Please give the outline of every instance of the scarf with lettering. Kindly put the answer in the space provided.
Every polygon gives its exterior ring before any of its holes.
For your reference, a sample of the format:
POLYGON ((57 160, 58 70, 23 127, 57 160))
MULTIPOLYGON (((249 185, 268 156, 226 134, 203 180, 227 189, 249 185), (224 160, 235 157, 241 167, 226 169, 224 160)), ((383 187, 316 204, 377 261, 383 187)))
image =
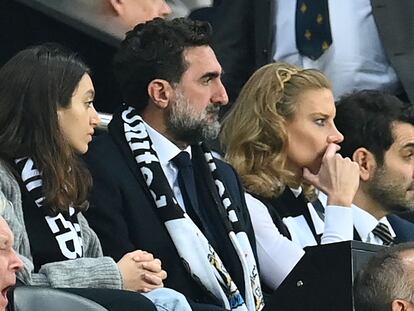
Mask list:
POLYGON ((237 214, 224 184, 221 180, 212 155, 208 149, 202 143, 201 147, 210 171, 210 176, 214 181, 217 192, 221 200, 220 205, 216 207, 221 209, 221 215, 225 215, 222 219, 225 223, 229 237, 242 265, 245 285, 244 299, 219 257, 204 235, 179 205, 173 194, 160 164, 157 153, 152 147, 152 143, 142 119, 136 112, 134 108, 126 106, 121 115, 125 137, 139 169, 143 176, 155 203, 158 216, 163 222, 180 256, 188 265, 189 272, 194 279, 221 301, 226 309, 238 311, 249 311, 262 310, 264 303, 257 267, 251 246, 247 236, 238 220, 237 214))
POLYGON ((43 187, 42 175, 31 158, 26 157, 15 160, 15 167, 20 175, 21 180, 23 207, 25 219, 25 224, 28 234, 32 250, 32 255, 36 271, 42 265, 47 263, 83 257, 83 244, 80 226, 78 222, 76 209, 72 207, 68 207, 68 211, 59 213, 54 216, 49 216, 49 209, 45 202, 43 187))

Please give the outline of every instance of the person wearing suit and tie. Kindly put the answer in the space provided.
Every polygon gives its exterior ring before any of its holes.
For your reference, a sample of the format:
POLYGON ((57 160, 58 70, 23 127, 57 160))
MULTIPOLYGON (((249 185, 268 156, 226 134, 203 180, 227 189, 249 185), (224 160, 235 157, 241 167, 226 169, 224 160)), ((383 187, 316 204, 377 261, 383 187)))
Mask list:
POLYGON ((288 1, 266 0, 225 0, 217 9, 214 24, 214 47, 226 74, 223 78, 231 101, 235 99, 243 85, 254 71, 265 64, 275 61, 283 61, 305 68, 315 68, 321 70, 332 81, 335 99, 356 89, 379 89, 389 92, 414 102, 414 36, 414 19, 414 2, 409 0, 395 1, 373 0, 359 0, 347 1, 325 0, 312 1, 306 0, 288 1), (307 28, 312 30, 315 25, 306 25, 306 16, 309 12, 321 17, 313 19, 321 22, 327 26, 323 31, 316 30, 312 33, 313 37, 322 41, 326 36, 328 44, 319 48, 326 49, 320 56, 305 56, 306 52, 300 52, 300 45, 312 42, 305 37, 307 28), (305 29, 296 33, 295 29, 305 29))
POLYGON ((353 202, 353 219, 355 230, 355 239, 374 244, 385 245, 414 240, 414 224, 393 214, 408 212, 414 210, 414 110, 412 105, 402 103, 397 97, 379 91, 369 90, 354 93, 343 97, 338 103, 335 121, 338 129, 345 137, 344 141, 340 144, 341 148, 339 152, 342 156, 350 158, 360 166, 360 184, 353 202))
POLYGON ((220 107, 228 102, 227 94, 221 81, 222 69, 210 46, 211 28, 208 23, 192 21, 184 18, 169 20, 155 19, 144 24, 140 24, 128 33, 114 59, 114 71, 121 88, 125 104, 119 107, 108 127, 108 133, 98 137, 94 140, 86 157, 94 182, 90 208, 86 216, 102 242, 104 253, 118 259, 125 250, 131 250, 140 247, 160 258, 168 275, 164 284, 182 293, 189 299, 193 310, 237 310, 260 311, 264 305, 255 256, 255 238, 244 198, 244 192, 235 170, 227 164, 214 158, 203 141, 216 136, 219 130, 218 113, 220 107))

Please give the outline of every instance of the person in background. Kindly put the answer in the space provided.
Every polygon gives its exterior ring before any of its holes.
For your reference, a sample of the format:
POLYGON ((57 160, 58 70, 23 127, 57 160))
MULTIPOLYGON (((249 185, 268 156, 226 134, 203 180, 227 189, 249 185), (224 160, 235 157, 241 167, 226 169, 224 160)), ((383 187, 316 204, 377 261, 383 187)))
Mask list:
POLYGON ((381 245, 414 240, 414 225, 407 221, 395 215, 414 210, 414 111, 412 105, 402 103, 396 96, 373 90, 366 90, 353 93, 343 97, 338 102, 335 123, 338 129, 345 137, 344 141, 340 143, 341 148, 339 152, 342 156, 350 158, 359 165, 360 177, 359 187, 353 201, 353 221, 356 232, 354 239, 369 243, 381 245))
POLYGON ((132 29, 137 24, 159 17, 165 18, 171 13, 171 9, 166 0, 89 0, 76 0, 81 4, 83 3, 92 15, 100 17, 109 22, 114 29, 108 29, 108 31, 113 32, 121 41, 124 37, 126 32, 132 29))
POLYGON ((354 305, 355 311, 414 311, 414 305, 414 243, 410 242, 385 248, 373 256, 364 267, 358 273, 354 281, 354 305))
POLYGON ((329 243, 352 239, 353 233, 351 204, 358 187, 359 177, 357 164, 337 153, 343 137, 334 124, 336 110, 330 83, 320 71, 311 69, 302 69, 292 65, 281 63, 271 63, 257 70, 244 86, 231 112, 223 121, 221 140, 225 150, 226 158, 235 168, 240 175, 247 190, 246 200, 255 233, 262 278, 267 285, 274 289, 281 283, 303 254, 302 248, 321 243, 329 243), (327 208, 323 208, 317 199, 317 191, 323 191, 328 197, 327 208), (288 244, 281 234, 290 239, 297 247, 288 244))
POLYGON ((321 70, 333 84, 333 92, 336 99, 355 90, 376 89, 391 93, 407 101, 414 102, 414 35, 414 19, 414 1, 388 1, 370 0, 344 1, 326 0, 312 1, 306 0, 284 1, 226 0, 217 8, 213 25, 214 29, 214 48, 226 74, 223 78, 231 101, 235 100, 243 85, 254 71, 264 65, 275 61, 289 63, 305 68, 313 68, 321 70))
POLYGON ((103 257, 100 242, 82 214, 89 206, 87 199, 92 181, 90 176, 79 156, 87 151, 99 119, 93 105, 94 91, 88 68, 75 54, 56 44, 45 44, 26 49, 17 54, 0 69, 0 184, 0 189, 12 204, 3 211, 2 215, 10 227, 15 238, 15 248, 24 262, 24 268, 17 273, 19 281, 27 285, 46 286, 64 288, 73 287, 71 291, 97 302, 110 310, 123 310, 137 308, 144 310, 154 310, 154 305, 139 292, 145 293, 161 310, 189 310, 189 306, 182 295, 172 290, 162 288, 167 273, 161 268, 161 262, 145 251, 135 250, 126 254, 116 263, 111 257, 103 257))
MULTIPOLYGON (((16 273, 21 270, 23 266, 23 262, 18 256, 13 248, 14 240, 13 234, 4 218, 0 216, 0 289, 1 293, 0 298, 0 311, 5 311, 8 303, 7 293, 10 288, 15 285, 16 281, 16 273)), ((0 215, 4 214, 4 210, 9 203, 0 191, 0 215)))

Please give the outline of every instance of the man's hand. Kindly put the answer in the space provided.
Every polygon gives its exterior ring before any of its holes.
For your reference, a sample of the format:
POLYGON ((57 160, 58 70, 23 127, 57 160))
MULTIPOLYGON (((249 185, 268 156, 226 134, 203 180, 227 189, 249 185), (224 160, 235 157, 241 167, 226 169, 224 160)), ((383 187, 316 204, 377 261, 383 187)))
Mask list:
POLYGON ((154 259, 153 255, 145 251, 137 250, 138 251, 131 252, 124 255, 117 264, 122 276, 124 285, 124 289, 140 292, 148 292, 156 288, 164 287, 163 280, 166 280, 167 275, 166 271, 162 270, 160 259, 154 259))

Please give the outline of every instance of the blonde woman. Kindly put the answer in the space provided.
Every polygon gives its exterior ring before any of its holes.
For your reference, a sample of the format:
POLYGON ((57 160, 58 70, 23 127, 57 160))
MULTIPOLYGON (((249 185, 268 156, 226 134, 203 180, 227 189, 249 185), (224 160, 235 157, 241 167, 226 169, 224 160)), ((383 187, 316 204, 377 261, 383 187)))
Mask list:
POLYGON ((236 169, 240 175, 248 192, 246 197, 256 236, 259 260, 263 279, 267 285, 275 289, 298 260, 301 253, 281 237, 280 232, 294 243, 296 247, 301 249, 306 246, 352 239, 353 230, 351 204, 359 182, 358 166, 347 158, 343 158, 336 153, 343 138, 333 122, 336 110, 330 83, 320 71, 310 69, 304 70, 291 65, 280 63, 272 63, 257 70, 243 88, 231 112, 224 121, 221 138, 226 150, 226 158, 236 169), (325 209, 316 200, 317 195, 316 188, 328 195, 328 203, 325 209))

